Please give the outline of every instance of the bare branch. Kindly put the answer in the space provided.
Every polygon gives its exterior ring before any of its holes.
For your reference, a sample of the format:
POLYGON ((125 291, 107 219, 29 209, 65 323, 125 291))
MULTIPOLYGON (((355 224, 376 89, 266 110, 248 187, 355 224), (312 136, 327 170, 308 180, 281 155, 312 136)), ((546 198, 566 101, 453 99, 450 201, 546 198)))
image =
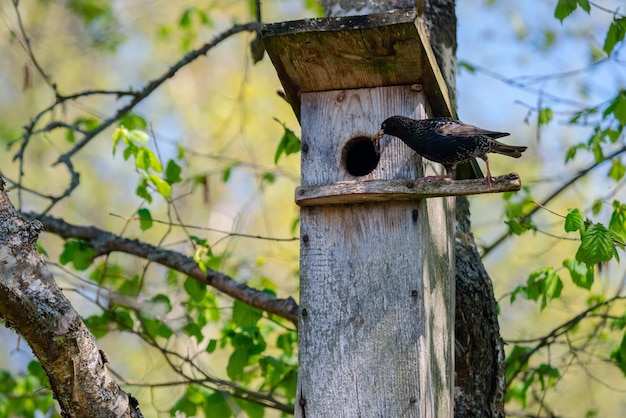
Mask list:
POLYGON ((209 269, 205 274, 191 258, 180 253, 168 250, 135 240, 124 238, 98 228, 72 225, 63 220, 49 216, 39 216, 33 213, 22 214, 29 219, 37 219, 43 223, 45 231, 53 233, 65 239, 71 238, 84 240, 89 246, 94 248, 99 255, 108 254, 116 251, 134 255, 170 268, 185 274, 228 295, 249 305, 277 315, 286 319, 297 325, 298 306, 293 298, 280 299, 240 283, 220 272, 209 269))

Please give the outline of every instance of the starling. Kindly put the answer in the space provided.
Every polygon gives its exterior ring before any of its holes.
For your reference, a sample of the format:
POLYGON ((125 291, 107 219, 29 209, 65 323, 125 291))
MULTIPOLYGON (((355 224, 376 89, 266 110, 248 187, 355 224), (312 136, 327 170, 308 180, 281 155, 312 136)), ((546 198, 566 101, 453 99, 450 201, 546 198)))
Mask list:
POLYGON ((437 118, 417 120, 401 116, 393 116, 383 121, 380 131, 371 138, 377 141, 385 134, 397 137, 407 145, 426 159, 442 164, 446 171, 445 178, 453 178, 454 170, 458 163, 469 161, 477 157, 483 159, 486 163, 488 184, 491 188, 491 176, 487 153, 497 153, 518 159, 527 148, 526 146, 513 146, 504 144, 494 139, 510 135, 509 133, 489 131, 449 118, 437 118))

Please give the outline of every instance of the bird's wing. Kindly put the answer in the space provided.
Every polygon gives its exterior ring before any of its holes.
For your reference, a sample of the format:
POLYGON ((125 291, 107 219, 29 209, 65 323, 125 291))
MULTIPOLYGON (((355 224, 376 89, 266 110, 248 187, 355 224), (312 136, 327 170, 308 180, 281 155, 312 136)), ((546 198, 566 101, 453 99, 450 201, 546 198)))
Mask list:
POLYGON ((441 135, 445 136, 468 137, 482 135, 494 138, 498 138, 510 135, 510 133, 490 131, 458 121, 447 121, 436 131, 441 135))

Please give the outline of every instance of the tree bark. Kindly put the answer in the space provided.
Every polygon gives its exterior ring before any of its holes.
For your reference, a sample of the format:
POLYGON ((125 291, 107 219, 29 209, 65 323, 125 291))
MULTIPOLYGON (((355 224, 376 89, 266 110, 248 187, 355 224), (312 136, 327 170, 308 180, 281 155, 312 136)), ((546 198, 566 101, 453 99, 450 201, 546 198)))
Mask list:
POLYGON ((142 417, 136 399, 122 391, 106 368, 104 354, 98 350, 94 338, 68 300, 57 285, 37 249, 36 240, 43 227, 39 221, 27 221, 19 216, 4 190, 4 183, 0 178, 0 316, 8 326, 25 338, 49 378, 52 391, 60 406, 64 417, 142 417))
POLYGON ((466 197, 457 197, 455 260, 456 264, 455 355, 455 418, 486 417, 500 418, 504 416, 505 374, 505 358, 503 341, 500 335, 492 282, 481 261, 471 229, 469 203, 466 197))

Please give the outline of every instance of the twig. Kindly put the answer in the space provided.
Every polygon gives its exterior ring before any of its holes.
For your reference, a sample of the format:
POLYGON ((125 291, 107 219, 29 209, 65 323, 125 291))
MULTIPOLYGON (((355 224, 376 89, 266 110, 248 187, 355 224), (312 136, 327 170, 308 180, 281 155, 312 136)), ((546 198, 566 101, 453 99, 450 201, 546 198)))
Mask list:
POLYGON ((233 232, 207 227, 202 227, 193 225, 160 220, 152 218, 143 218, 139 216, 134 216, 128 217, 111 213, 108 215, 127 220, 135 220, 139 221, 144 220, 149 220, 155 223, 171 226, 200 230, 215 232, 231 236, 264 240, 283 242, 299 241, 299 237, 293 237, 283 238, 271 237, 233 232))
POLYGON ((171 78, 182 68, 203 55, 229 37, 238 33, 246 31, 257 31, 263 26, 257 22, 236 25, 218 35, 210 42, 198 49, 191 51, 159 77, 150 82, 140 90, 135 93, 133 99, 125 106, 121 108, 112 116, 101 123, 98 127, 91 131, 68 152, 60 156, 55 164, 63 163, 68 160, 96 136, 107 128, 120 118, 129 112, 138 104, 166 81, 171 78))
POLYGON ((532 348, 529 352, 524 355, 520 362, 520 368, 512 372, 506 384, 507 388, 511 385, 517 375, 523 371, 523 366, 527 363, 531 356, 535 354, 538 350, 555 342, 558 337, 568 332, 595 310, 608 305, 617 300, 626 299, 626 296, 621 296, 617 295, 605 301, 594 305, 581 312, 573 318, 556 327, 546 335, 542 337, 530 339, 508 340, 507 343, 514 344, 521 344, 537 342, 536 346, 532 348))

